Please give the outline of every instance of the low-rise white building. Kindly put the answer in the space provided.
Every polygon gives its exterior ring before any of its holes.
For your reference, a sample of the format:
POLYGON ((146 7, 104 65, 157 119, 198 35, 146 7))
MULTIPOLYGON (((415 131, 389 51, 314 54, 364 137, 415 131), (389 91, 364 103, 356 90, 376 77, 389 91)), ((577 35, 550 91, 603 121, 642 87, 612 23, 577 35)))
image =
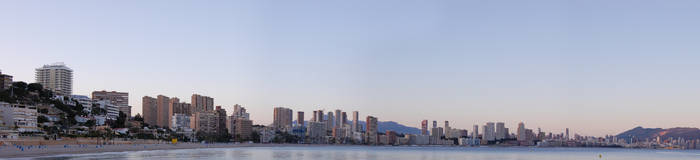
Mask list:
POLYGON ((93 100, 87 96, 81 95, 73 95, 70 97, 74 100, 78 101, 78 103, 82 105, 83 109, 84 112, 91 113, 93 104, 94 104, 94 100, 93 100))
POLYGON ((411 145, 426 145, 430 144, 430 136, 426 135, 420 135, 410 134, 406 134, 405 136, 408 140, 408 144, 411 145))
POLYGON ((111 104, 111 102, 107 100, 101 100, 96 102, 100 108, 104 109, 107 111, 106 118, 112 120, 116 120, 119 115, 119 107, 113 104, 111 104))
POLYGON ((191 124, 192 120, 192 116, 186 114, 176 113, 174 114, 173 114, 171 122, 172 122, 171 126, 171 130, 178 131, 192 131, 191 124))
POLYGON ((37 110, 35 106, 16 104, 11 104, 4 102, 0 102, 0 119, 2 119, 0 122, 0 127, 8 128, 11 129, 15 129, 20 132, 37 132, 40 130, 37 126, 37 118, 38 114, 37 110))

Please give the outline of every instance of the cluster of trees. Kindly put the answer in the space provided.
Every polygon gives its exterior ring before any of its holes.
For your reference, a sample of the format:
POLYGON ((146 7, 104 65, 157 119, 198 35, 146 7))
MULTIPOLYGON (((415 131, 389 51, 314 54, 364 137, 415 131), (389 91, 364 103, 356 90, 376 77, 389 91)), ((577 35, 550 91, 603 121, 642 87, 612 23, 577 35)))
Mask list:
POLYGON ((55 95, 52 91, 44 89, 42 85, 38 83, 32 83, 28 84, 20 81, 21 82, 13 82, 10 89, 0 90, 0 101, 11 103, 20 103, 34 105, 38 103, 48 103, 52 100, 51 98, 55 95))
POLYGON ((301 141, 302 139, 301 137, 284 132, 277 131, 274 138, 272 139, 272 143, 297 143, 301 141))

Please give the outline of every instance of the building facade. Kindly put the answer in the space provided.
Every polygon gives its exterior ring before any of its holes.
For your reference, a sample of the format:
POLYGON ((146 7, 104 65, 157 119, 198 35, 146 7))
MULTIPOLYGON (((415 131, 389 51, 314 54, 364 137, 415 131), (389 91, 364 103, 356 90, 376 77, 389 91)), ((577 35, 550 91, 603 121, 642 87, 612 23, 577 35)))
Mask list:
POLYGON ((157 116, 157 125, 164 128, 168 128, 170 124, 171 114, 170 116, 169 106, 170 98, 166 96, 162 95, 158 95, 157 98, 157 112, 156 110, 157 116))
POLYGON ((129 103, 128 92, 105 91, 103 91, 105 90, 101 91, 93 91, 92 94, 92 99, 97 101, 102 100, 106 100, 110 102, 112 104, 117 106, 118 110, 124 113, 129 117, 131 116, 131 106, 129 106, 129 103))
POLYGON ((105 115, 107 119, 111 120, 115 120, 118 118, 119 114, 119 107, 113 104, 108 100, 98 100, 93 104, 97 104, 99 108, 106 110, 107 112, 105 115))
POLYGON ((214 134, 218 132, 219 124, 219 122, 218 113, 214 111, 206 111, 204 112, 196 112, 195 115, 195 129, 196 131, 205 133, 210 134, 214 134))
POLYGON ((335 117, 334 118, 333 112, 328 112, 325 122, 326 129, 328 132, 332 132, 334 124, 333 125, 334 121, 335 117))
POLYGON ((215 112, 217 113, 217 124, 218 122, 217 129, 217 133, 219 134, 223 134, 228 132, 226 125, 227 114, 225 109, 224 109, 220 106, 216 106, 215 112))
POLYGON ((10 89, 10 88, 12 85, 13 80, 13 76, 8 75, 4 74, 3 75, 1 71, 0 73, 0 90, 6 89, 10 89))
POLYGON ((291 128, 292 126, 292 120, 293 112, 291 109, 282 107, 276 107, 274 108, 273 119, 273 123, 272 127, 277 128, 275 129, 291 128))
POLYGON ((172 118, 171 123, 172 121, 171 127, 170 125, 171 130, 178 131, 192 131, 192 127, 191 124, 192 120, 192 116, 186 114, 176 113, 172 116, 172 118))
POLYGON ((157 103, 157 99, 148 96, 144 96, 142 99, 142 116, 144 120, 144 123, 151 125, 157 125, 158 120, 157 103))
POLYGON ((3 127, 5 129, 15 129, 19 132, 37 132, 40 130, 37 126, 37 118, 38 114, 35 106, 16 104, 11 104, 3 102, 0 102, 0 127, 3 127))
POLYGON ((371 116, 367 116, 366 121, 366 131, 365 135, 366 143, 371 145, 375 145, 378 144, 378 138, 377 134, 378 132, 378 128, 377 123, 378 125, 378 119, 375 117, 371 116))
POLYGON ((342 111, 338 109, 336 111, 335 109, 335 114, 334 114, 336 117, 334 121, 334 126, 332 127, 338 127, 342 126, 342 111))
POLYGON ((191 100, 192 112, 196 112, 213 111, 214 109, 214 99, 210 97, 206 96, 198 95, 199 94, 194 94, 191 96, 191 100))
POLYGON ((517 133, 517 140, 520 141, 525 141, 526 139, 526 130, 525 126, 523 122, 521 122, 518 124, 517 133))
POLYGON ((298 111, 297 114, 297 125, 303 127, 304 125, 304 112, 300 111, 298 111))
POLYGON ((252 133, 252 129, 253 121, 248 119, 237 119, 235 123, 235 131, 234 135, 243 139, 247 139, 251 137, 252 133))
POLYGON ((508 133, 506 131, 504 122, 497 122, 496 125, 496 135, 495 139, 497 140, 501 140, 505 139, 508 133))
POLYGON ((129 96, 128 92, 105 91, 104 91, 93 91, 92 94, 92 99, 95 100, 108 100, 113 104, 119 106, 128 106, 129 100, 128 96, 129 96))
POLYGON ((359 112, 357 111, 353 111, 353 118, 352 127, 352 131, 356 132, 360 132, 361 130, 361 126, 359 126, 359 112))
POLYGON ((421 122, 421 135, 428 135, 428 120, 424 120, 422 121, 421 122))
POLYGON ((73 77, 73 70, 69 68, 64 64, 59 62, 60 63, 49 64, 35 70, 35 78, 36 82, 41 84, 44 88, 52 91, 58 95, 68 96, 72 95, 73 77))

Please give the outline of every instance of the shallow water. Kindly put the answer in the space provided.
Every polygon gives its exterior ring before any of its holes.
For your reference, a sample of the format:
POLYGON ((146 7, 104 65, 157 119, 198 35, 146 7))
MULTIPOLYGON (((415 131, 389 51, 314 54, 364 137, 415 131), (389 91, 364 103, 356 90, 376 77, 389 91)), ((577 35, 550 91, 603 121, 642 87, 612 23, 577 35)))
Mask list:
POLYGON ((225 159, 248 160, 350 160, 446 160, 451 159, 488 160, 608 160, 700 160, 700 150, 659 150, 637 149, 605 148, 538 148, 516 147, 505 148, 497 147, 382 147, 360 146, 313 146, 311 147, 256 147, 201 149, 191 149, 108 153, 68 155, 36 158, 34 159, 118 159, 141 160, 174 159, 225 159))

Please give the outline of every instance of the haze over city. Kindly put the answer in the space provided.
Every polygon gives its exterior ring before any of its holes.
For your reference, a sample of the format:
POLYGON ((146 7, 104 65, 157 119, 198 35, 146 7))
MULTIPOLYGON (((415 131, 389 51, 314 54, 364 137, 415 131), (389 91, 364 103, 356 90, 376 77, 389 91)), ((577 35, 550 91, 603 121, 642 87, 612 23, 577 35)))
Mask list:
POLYGON ((207 3, 172 1, 158 1, 119 3, 85 1, 79 2, 19 1, 0 4, 0 55, 4 61, 0 65, 3 73, 12 74, 17 81, 34 82, 35 68, 55 62, 63 62, 74 70, 73 94, 87 95, 96 90, 112 90, 128 92, 133 114, 141 112, 141 97, 161 94, 187 100, 194 92, 215 98, 214 103, 230 109, 234 104, 243 104, 256 124, 271 124, 273 106, 282 106, 307 113, 317 109, 354 111, 358 110, 362 116, 373 115, 381 121, 394 121, 416 128, 423 119, 451 122, 452 127, 466 128, 487 122, 505 122, 508 128, 516 128, 517 123, 522 121, 532 128, 541 127, 543 131, 561 133, 566 128, 584 135, 599 136, 618 133, 637 126, 666 128, 673 127, 700 127, 700 109, 697 98, 700 93, 698 67, 700 32, 700 14, 689 14, 697 11, 700 2, 690 1, 682 3, 647 1, 598 1, 564 2, 560 1, 494 2, 490 1, 404 2, 392 1, 353 3, 319 1, 310 5, 296 2, 218 1, 207 3))

